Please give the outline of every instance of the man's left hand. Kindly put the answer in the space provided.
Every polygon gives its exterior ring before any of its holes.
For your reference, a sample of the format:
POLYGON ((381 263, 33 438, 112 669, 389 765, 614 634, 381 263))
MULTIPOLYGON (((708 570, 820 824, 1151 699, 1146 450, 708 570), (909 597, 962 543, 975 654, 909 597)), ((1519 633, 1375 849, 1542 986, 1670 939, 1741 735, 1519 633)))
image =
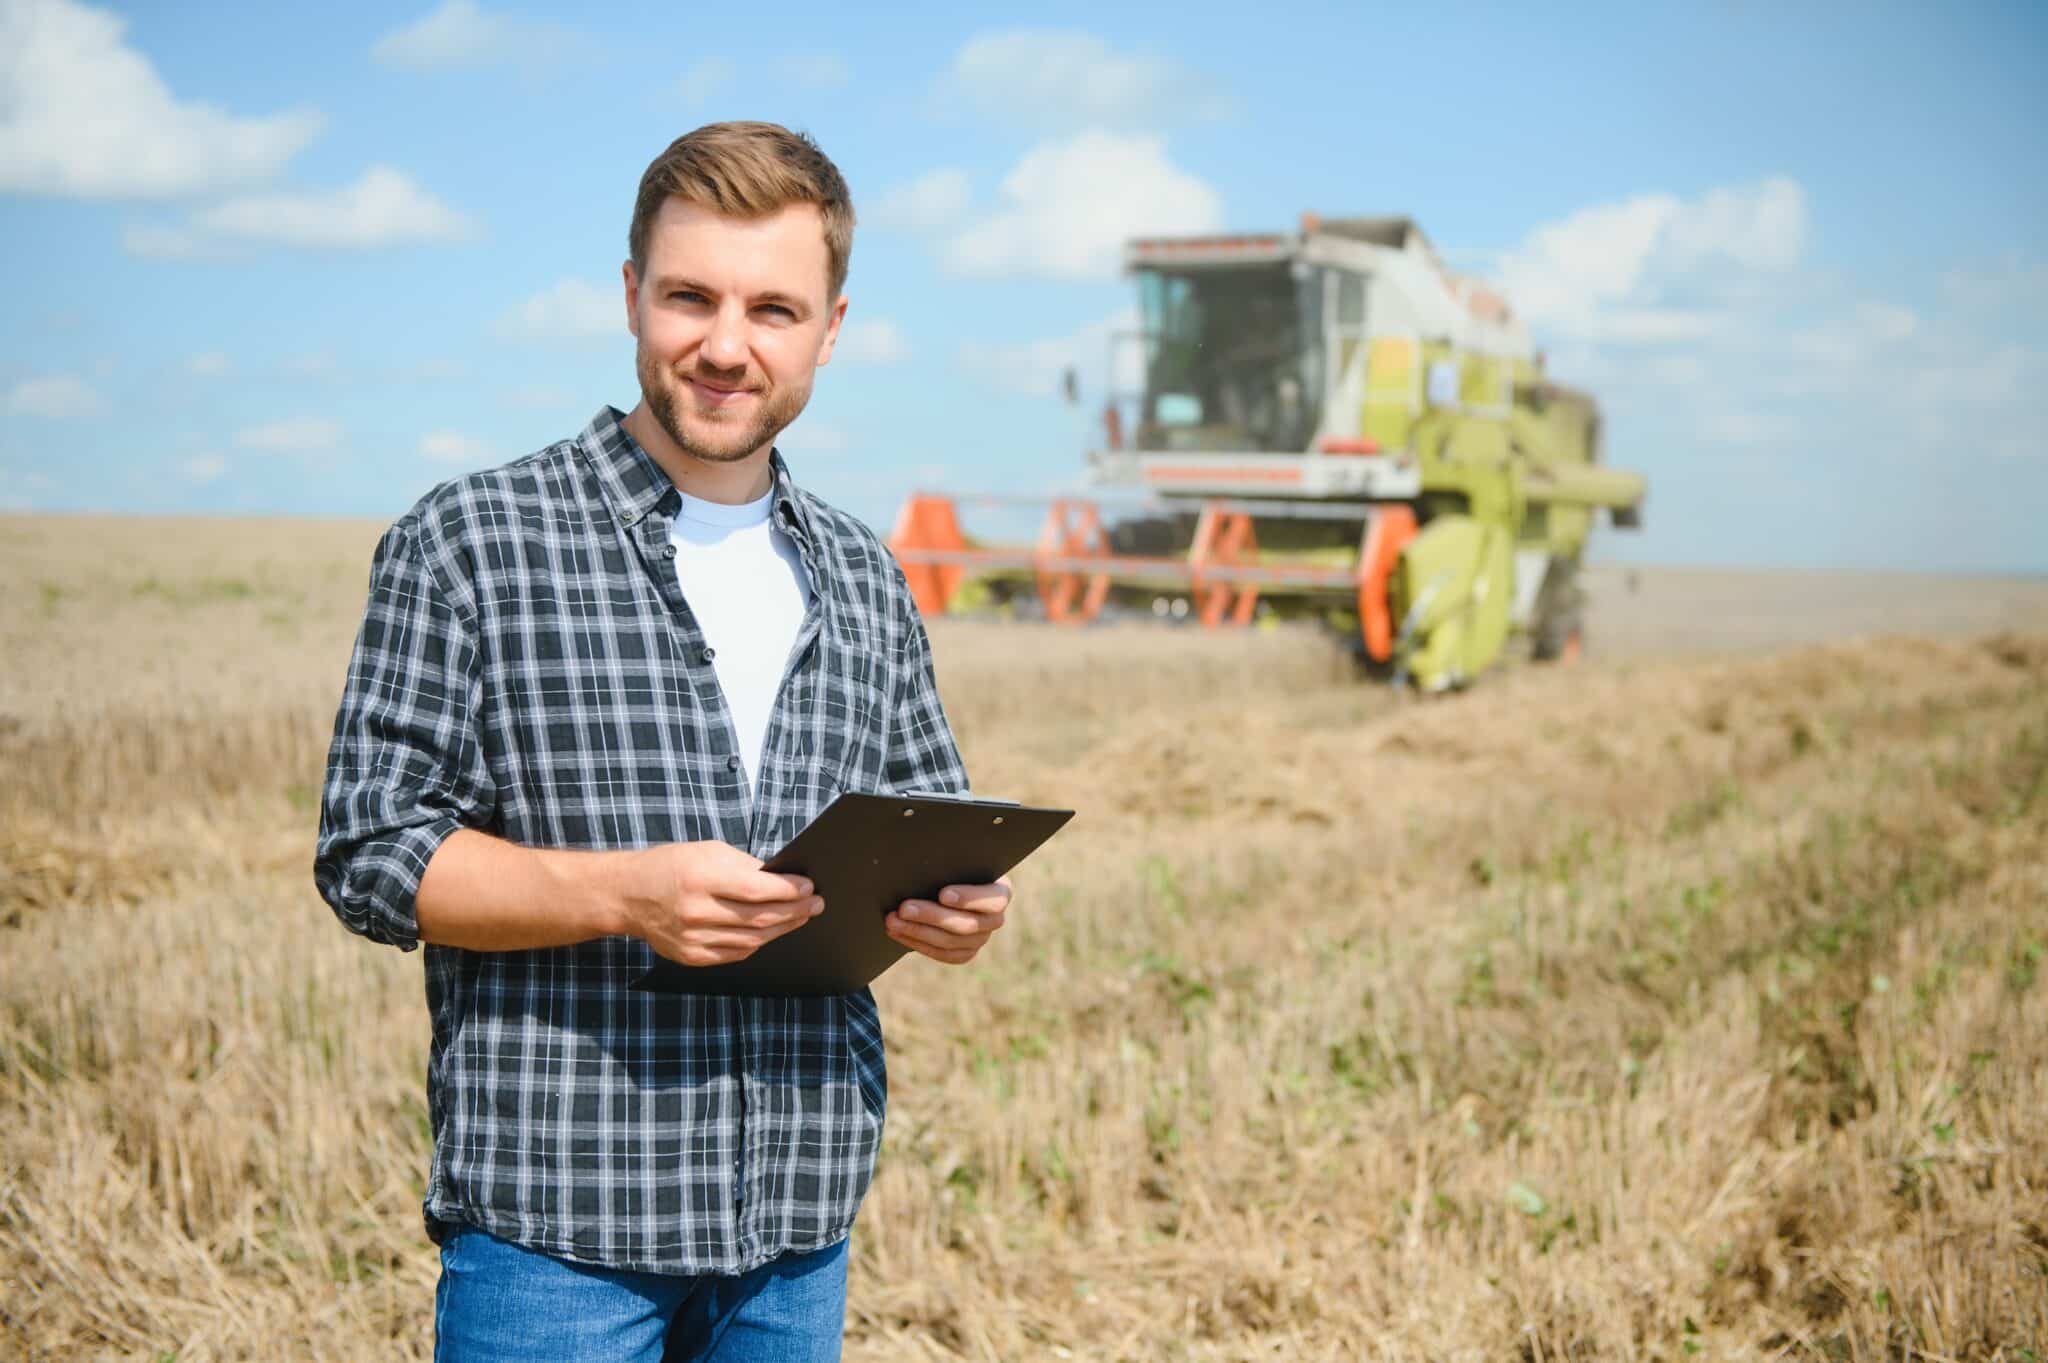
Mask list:
POLYGON ((990 885, 956 885, 943 888, 937 901, 908 899, 885 917, 885 929, 901 945, 942 963, 957 965, 971 961, 1003 923, 1012 898, 1012 887, 1007 876, 990 885))

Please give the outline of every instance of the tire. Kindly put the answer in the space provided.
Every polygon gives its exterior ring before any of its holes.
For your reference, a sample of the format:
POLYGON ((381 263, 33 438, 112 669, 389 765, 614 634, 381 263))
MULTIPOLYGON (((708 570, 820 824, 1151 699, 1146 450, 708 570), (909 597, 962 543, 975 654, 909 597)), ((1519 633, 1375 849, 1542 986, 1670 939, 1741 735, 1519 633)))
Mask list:
POLYGON ((1186 547, 1174 518, 1167 517, 1143 517, 1114 523, 1107 529, 1111 551, 1120 554, 1151 556, 1166 556, 1186 547))
POLYGON ((1579 563, 1576 558, 1551 558, 1538 597, 1532 629, 1532 658, 1538 662, 1569 661, 1577 658, 1583 646, 1584 632, 1585 594, 1578 582, 1579 563))

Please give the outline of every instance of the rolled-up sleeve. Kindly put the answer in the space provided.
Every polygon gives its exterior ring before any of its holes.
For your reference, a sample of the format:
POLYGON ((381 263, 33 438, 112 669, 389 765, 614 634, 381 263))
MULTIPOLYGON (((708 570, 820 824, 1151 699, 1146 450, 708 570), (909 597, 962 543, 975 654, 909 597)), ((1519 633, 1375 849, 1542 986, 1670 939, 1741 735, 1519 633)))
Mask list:
POLYGON ((458 828, 483 826, 493 817, 495 790, 477 730, 482 690, 474 621, 456 611, 422 554, 413 522, 403 519, 382 537, 373 558, 366 610, 349 665, 323 782, 314 874, 319 893, 349 930, 408 951, 419 945, 414 901, 426 866, 442 842, 458 828))
POLYGON ((909 626, 897 668, 898 692, 893 712, 886 772, 889 787, 893 792, 931 791, 963 795, 970 792, 967 774, 941 703, 927 631, 905 588, 902 595, 909 612, 909 626))

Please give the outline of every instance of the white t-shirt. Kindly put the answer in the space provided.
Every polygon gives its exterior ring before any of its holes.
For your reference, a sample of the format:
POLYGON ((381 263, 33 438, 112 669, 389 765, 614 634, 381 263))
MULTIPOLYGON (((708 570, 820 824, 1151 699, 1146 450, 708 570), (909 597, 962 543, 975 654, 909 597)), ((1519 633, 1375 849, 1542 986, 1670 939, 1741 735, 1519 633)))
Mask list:
POLYGON ((750 787, 758 773, 766 729, 791 651, 813 596, 797 545, 771 521, 772 494, 739 506, 708 502, 685 495, 670 531, 680 588, 713 654, 712 663, 735 730, 750 787))

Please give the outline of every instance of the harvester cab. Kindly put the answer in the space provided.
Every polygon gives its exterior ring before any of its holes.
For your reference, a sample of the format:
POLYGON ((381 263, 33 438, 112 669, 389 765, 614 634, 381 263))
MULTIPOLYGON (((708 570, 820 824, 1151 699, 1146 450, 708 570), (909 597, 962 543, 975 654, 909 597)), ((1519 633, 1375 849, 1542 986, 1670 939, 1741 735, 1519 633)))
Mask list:
POLYGON ((959 506, 1013 500, 913 495, 889 540, 925 613, 1033 594, 1054 622, 1086 622, 1116 603, 1222 627, 1269 615, 1313 614, 1348 633, 1365 662, 1430 691, 1465 683, 1498 659, 1518 630, 1540 660, 1575 656, 1583 633, 1578 567, 1598 508, 1616 525, 1638 525, 1646 485, 1639 475, 1602 467, 1599 410, 1589 396, 1550 382, 1521 322, 1498 292, 1447 269, 1409 218, 1319 219, 1305 215, 1296 233, 1135 240, 1124 260, 1138 287, 1141 328, 1112 340, 1111 373, 1130 377, 1106 399, 1103 447, 1088 454, 1089 481, 1103 497, 1050 499, 1036 545, 971 545, 960 528, 959 506), (1103 504, 1135 501, 1121 518, 1106 517, 1103 504))

